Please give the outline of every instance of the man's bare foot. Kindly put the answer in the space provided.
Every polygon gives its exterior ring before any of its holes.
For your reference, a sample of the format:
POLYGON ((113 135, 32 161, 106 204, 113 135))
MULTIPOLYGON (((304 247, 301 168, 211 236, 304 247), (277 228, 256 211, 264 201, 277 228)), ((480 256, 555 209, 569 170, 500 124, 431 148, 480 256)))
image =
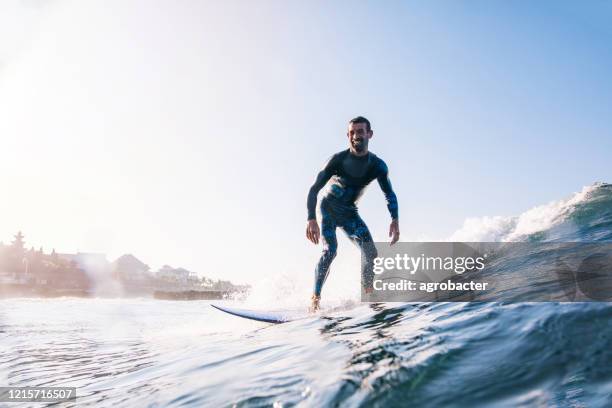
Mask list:
POLYGON ((315 295, 313 294, 311 298, 311 305, 308 312, 313 313, 319 310, 320 308, 320 296, 315 295))

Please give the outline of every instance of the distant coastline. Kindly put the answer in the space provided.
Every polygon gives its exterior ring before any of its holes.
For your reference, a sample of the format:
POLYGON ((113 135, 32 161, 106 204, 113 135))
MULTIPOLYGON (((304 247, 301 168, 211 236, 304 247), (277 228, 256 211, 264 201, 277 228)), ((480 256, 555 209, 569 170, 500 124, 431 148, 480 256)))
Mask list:
POLYGON ((205 277, 200 277, 196 273, 183 268, 176 268, 165 265, 155 272, 151 271, 149 266, 131 254, 126 254, 109 263, 105 254, 81 252, 73 253, 58 253, 54 250, 46 254, 42 247, 37 250, 33 248, 26 249, 24 234, 18 232, 9 246, 0 242, 0 298, 17 297, 57 297, 64 296, 87 297, 152 297, 157 299, 176 300, 219 299, 238 296, 250 288, 246 285, 235 285, 229 281, 215 280, 205 277))

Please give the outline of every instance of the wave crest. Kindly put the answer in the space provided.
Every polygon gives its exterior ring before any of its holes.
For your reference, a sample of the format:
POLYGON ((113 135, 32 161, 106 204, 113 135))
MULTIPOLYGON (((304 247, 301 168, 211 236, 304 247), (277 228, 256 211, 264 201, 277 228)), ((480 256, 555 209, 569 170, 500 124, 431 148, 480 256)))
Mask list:
POLYGON ((590 211, 588 217, 592 219, 609 215, 604 211, 612 201, 612 185, 604 183, 595 183, 584 187, 580 192, 574 193, 571 197, 535 207, 517 216, 490 216, 470 218, 465 220, 463 226, 449 237, 448 241, 465 242, 504 242, 523 241, 532 239, 545 240, 554 240, 580 237, 584 235, 583 227, 588 224, 575 222, 579 219, 571 216, 578 211, 582 214, 587 207, 590 211))

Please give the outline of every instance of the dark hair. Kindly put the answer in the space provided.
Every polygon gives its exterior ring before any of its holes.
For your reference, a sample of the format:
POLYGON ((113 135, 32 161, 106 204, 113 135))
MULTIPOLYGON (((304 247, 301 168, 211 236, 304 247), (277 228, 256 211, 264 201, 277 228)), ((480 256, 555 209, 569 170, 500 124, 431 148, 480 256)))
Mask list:
POLYGON ((369 121, 369 120, 362 116, 357 116, 349 121, 349 124, 354 124, 365 123, 367 127, 367 130, 370 131, 371 129, 371 125, 369 121))

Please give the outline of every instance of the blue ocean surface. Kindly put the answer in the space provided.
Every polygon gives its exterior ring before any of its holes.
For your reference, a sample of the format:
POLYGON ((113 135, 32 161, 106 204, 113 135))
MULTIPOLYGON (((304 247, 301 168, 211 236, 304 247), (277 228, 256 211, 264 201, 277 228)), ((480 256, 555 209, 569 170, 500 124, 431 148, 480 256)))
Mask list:
MULTIPOLYGON (((523 407, 612 407, 612 306, 609 302, 471 303, 399 303, 357 304, 343 309, 325 310, 320 314, 278 325, 249 321, 219 312, 204 301, 163 301, 142 298, 132 299, 21 298, 0 300, 0 385, 29 386, 77 386, 77 403, 65 403, 61 406, 165 407, 192 406, 306 406, 523 407)), ((452 239, 612 242, 612 185, 596 184, 570 198, 515 217, 470 223, 452 239)), ((523 274, 525 259, 516 259, 516 270, 523 274)))

